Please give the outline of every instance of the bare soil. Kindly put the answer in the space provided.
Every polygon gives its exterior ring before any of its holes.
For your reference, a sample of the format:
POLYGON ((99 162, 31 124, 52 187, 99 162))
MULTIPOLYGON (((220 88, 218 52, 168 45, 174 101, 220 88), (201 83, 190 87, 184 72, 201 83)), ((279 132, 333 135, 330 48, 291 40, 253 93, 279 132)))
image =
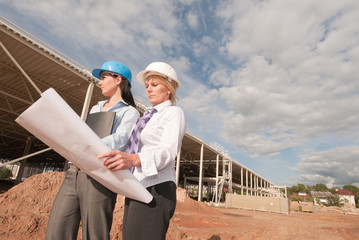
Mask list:
MULTIPOLYGON (((349 239, 359 239, 359 210, 348 205, 340 208, 334 207, 320 207, 316 213, 300 212, 292 212, 288 214, 281 214, 237 209, 217 208, 209 206, 205 203, 195 201, 188 197, 185 190, 179 188, 178 191, 176 211, 167 234, 167 240, 188 239, 207 239, 212 240, 229 239, 233 240, 238 239, 273 239, 277 240, 298 239, 324 239, 328 240, 349 239)), ((52 204, 64 178, 64 173, 57 172, 55 173, 46 173, 33 176, 22 183, 13 187, 6 192, 0 195, 0 239, 14 240, 29 239, 44 239, 48 219, 52 204)), ((118 201, 116 205, 111 235, 111 239, 121 239, 121 230, 124 198, 118 195, 118 201)), ((80 230, 78 239, 81 239, 81 228, 80 230)))

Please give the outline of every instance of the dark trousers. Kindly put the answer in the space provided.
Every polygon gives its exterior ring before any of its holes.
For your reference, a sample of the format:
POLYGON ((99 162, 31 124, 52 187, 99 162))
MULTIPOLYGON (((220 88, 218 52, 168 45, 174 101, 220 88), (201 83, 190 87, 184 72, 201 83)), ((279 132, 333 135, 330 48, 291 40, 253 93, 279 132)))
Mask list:
POLYGON ((153 196, 153 200, 148 204, 128 198, 125 199, 125 207, 123 221, 123 240, 158 240, 165 239, 167 231, 169 226, 170 220, 174 213, 176 205, 176 186, 174 182, 170 181, 149 187, 147 189, 153 196))
POLYGON ((46 235, 46 240, 66 240, 77 239, 77 237, 80 221, 82 222, 82 240, 90 239, 92 240, 99 239, 109 239, 109 235, 111 228, 113 216, 113 212, 116 202, 117 194, 111 191, 83 172, 72 167, 66 172, 65 179, 54 201, 50 215, 46 235))

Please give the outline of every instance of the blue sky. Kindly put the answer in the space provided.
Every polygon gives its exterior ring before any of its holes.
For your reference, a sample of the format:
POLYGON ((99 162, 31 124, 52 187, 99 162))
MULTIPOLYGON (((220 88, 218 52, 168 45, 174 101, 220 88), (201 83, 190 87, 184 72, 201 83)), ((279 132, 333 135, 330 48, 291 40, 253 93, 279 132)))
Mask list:
MULTIPOLYGON (((153 61, 163 61, 172 65, 176 70, 182 85, 178 92, 178 105, 182 107, 186 115, 187 131, 208 143, 215 142, 223 146, 229 156, 275 184, 291 186, 300 183, 311 185, 324 182, 329 187, 350 184, 359 185, 359 24, 359 0, 301 0, 266 0, 208 1, 181 0, 175 1, 155 0, 149 1, 127 0, 70 0, 55 1, 39 0, 0 0, 0 15, 9 20, 90 70, 101 66, 104 61, 117 60, 129 66, 134 75, 153 61)), ((145 90, 139 82, 133 80, 133 91, 135 98, 146 104, 145 90)))

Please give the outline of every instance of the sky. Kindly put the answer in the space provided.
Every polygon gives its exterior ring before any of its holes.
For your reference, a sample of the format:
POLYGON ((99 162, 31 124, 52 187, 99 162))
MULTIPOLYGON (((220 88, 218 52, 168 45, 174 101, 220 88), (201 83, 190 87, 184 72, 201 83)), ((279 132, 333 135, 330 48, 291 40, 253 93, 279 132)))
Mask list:
MULTIPOLYGON (((237 161, 274 184, 281 186, 325 184, 329 187, 348 185, 359 186, 359 9, 358 0, 225 0, 221 1, 201 0, 179 0, 175 1, 155 0, 148 1, 136 0, 65 0, 59 1, 37 0, 0 0, 0 15, 67 56, 91 71, 109 60, 117 60, 129 66, 134 76, 152 62, 157 61, 167 62, 175 68, 182 87, 178 91, 178 105, 185 111, 187 132, 201 139, 208 144, 215 143, 222 147, 233 161, 237 161)), ((135 98, 149 106, 143 85, 133 78, 132 89, 135 98)))

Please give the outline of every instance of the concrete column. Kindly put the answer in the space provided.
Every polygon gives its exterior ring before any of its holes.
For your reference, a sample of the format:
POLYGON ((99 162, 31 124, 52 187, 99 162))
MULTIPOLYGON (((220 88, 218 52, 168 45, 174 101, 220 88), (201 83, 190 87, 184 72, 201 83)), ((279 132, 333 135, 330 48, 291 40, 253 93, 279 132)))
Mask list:
POLYGON ((90 82, 88 87, 83 106, 81 115, 81 119, 85 121, 87 117, 89 110, 89 108, 92 96, 95 83, 91 82, 90 82))
POLYGON ((268 192, 267 181, 264 181, 264 188, 266 191, 265 196, 268 197, 268 193, 266 192, 268 192))
POLYGON ((243 166, 241 166, 241 195, 243 195, 243 185, 244 187, 243 182, 243 166))
POLYGON ((256 196, 257 196, 257 187, 256 183, 257 175, 253 174, 253 195, 256 196))
MULTIPOLYGON (((24 170, 26 166, 27 160, 27 158, 23 160, 22 161, 20 164, 19 170, 16 177, 15 185, 21 183, 21 182, 23 175, 24 170)), ((23 154, 25 156, 29 154, 31 147, 32 143, 32 139, 29 137, 28 136, 25 147, 23 154)))
POLYGON ((216 173, 215 188, 215 202, 217 203, 219 202, 218 195, 218 185, 219 169, 219 154, 217 154, 216 159, 216 173))
POLYGON ((202 180, 203 178, 203 155, 204 145, 202 142, 201 146, 200 155, 200 165, 199 182, 198 199, 198 201, 202 201, 203 184, 202 180))
POLYGON ((248 191, 249 186, 248 181, 248 169, 246 169, 246 195, 249 195, 249 189, 248 191))
POLYGON ((256 177, 257 177, 254 173, 253 176, 253 195, 256 196, 257 196, 257 190, 256 187, 257 189, 256 182, 256 177))
POLYGON ((250 193, 251 197, 253 194, 253 174, 254 173, 250 172, 250 191, 251 195, 250 193))
POLYGON ((260 176, 258 179, 258 195, 261 196, 262 196, 262 187, 261 182, 262 184, 262 179, 260 176))
POLYGON ((233 160, 229 159, 229 167, 228 172, 229 182, 229 186, 228 191, 229 193, 233 193, 232 180, 232 161, 233 160))

